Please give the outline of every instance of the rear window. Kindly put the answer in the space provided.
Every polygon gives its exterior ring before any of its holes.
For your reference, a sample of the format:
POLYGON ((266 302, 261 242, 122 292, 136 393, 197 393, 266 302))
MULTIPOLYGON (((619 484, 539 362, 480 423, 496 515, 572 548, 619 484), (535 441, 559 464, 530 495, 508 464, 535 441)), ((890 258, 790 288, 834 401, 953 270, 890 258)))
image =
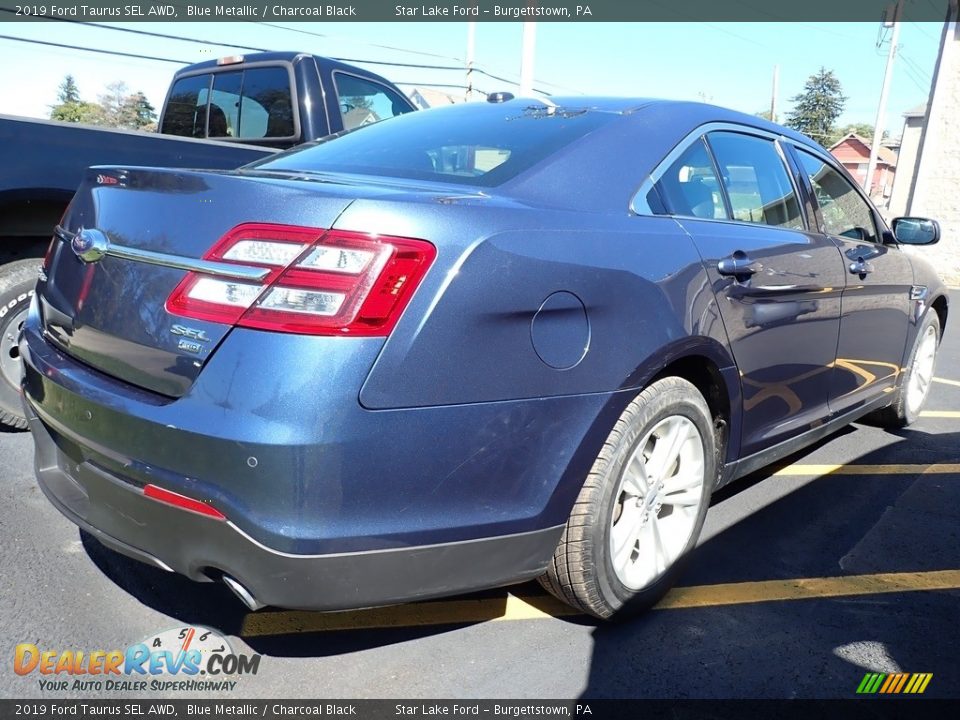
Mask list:
POLYGON ((162 133, 192 137, 251 139, 282 138, 295 136, 290 76, 285 66, 274 66, 213 73, 211 90, 211 74, 188 76, 177 81, 172 89, 162 127, 162 133))
POLYGON ((411 113, 296 149, 256 164, 259 169, 350 173, 429 180, 475 186, 496 186, 515 176, 592 131, 616 118, 616 114, 577 108, 548 108, 543 106, 501 105, 473 103, 411 113))

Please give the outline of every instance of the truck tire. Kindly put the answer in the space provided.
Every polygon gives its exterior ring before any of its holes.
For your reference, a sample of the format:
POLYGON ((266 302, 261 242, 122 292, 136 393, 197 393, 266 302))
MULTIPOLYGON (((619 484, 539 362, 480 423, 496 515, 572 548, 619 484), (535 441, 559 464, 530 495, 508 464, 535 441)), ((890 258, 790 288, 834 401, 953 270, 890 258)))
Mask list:
POLYGON ((27 259, 13 262, 0 266, 0 426, 12 429, 27 429, 27 423, 23 413, 19 388, 21 375, 19 349, 17 342, 20 331, 26 319, 28 309, 33 297, 41 259, 27 259))

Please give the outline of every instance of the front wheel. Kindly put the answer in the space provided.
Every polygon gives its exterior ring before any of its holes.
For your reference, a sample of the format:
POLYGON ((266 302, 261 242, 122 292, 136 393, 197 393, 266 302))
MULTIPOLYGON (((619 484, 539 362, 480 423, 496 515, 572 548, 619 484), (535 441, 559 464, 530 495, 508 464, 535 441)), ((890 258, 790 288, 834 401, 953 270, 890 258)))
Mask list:
POLYGON ((881 426, 894 429, 906 427, 918 419, 928 396, 933 380, 941 332, 939 317, 935 310, 931 309, 926 313, 914 343, 901 384, 894 394, 894 399, 891 405, 875 413, 873 419, 881 426))
POLYGON ((624 617, 650 607, 666 593, 678 575, 685 557, 695 545, 703 525, 717 473, 717 449, 711 412, 696 387, 680 377, 667 377, 652 384, 633 400, 619 419, 598 456, 574 506, 551 563, 540 580, 546 589, 568 604, 600 618, 624 617))
POLYGON ((16 429, 25 429, 27 424, 23 414, 19 393, 21 374, 21 365, 18 342, 19 334, 25 322, 37 279, 37 271, 41 263, 37 258, 12 262, 0 267, 0 426, 16 429))

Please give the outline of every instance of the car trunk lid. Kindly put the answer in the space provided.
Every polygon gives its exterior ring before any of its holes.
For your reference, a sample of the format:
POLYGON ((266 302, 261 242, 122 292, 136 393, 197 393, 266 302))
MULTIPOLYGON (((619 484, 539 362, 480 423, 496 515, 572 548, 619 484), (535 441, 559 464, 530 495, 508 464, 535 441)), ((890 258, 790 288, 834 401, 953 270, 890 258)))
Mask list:
POLYGON ((221 274, 256 272, 259 268, 205 261, 204 256, 228 231, 248 221, 317 229, 318 238, 356 197, 358 188, 332 183, 319 187, 284 179, 252 178, 243 174, 134 168, 93 168, 88 173, 58 228, 37 291, 45 336, 62 351, 101 372, 137 386, 175 399, 185 394, 233 325, 178 315, 169 311, 167 300, 192 269, 213 278, 221 274))

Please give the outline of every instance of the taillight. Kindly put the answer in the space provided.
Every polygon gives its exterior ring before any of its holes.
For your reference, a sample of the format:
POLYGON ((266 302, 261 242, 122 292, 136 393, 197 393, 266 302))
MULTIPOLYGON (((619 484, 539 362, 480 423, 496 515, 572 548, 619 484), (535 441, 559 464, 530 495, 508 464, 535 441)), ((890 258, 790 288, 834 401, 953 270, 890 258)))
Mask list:
POLYGON ((203 259, 268 269, 267 275, 259 283, 194 272, 189 273, 167 299, 166 308, 171 314, 246 327, 303 334, 377 336, 388 335, 437 254, 433 245, 421 240, 357 233, 265 224, 245 224, 234 228, 205 255, 203 259))

